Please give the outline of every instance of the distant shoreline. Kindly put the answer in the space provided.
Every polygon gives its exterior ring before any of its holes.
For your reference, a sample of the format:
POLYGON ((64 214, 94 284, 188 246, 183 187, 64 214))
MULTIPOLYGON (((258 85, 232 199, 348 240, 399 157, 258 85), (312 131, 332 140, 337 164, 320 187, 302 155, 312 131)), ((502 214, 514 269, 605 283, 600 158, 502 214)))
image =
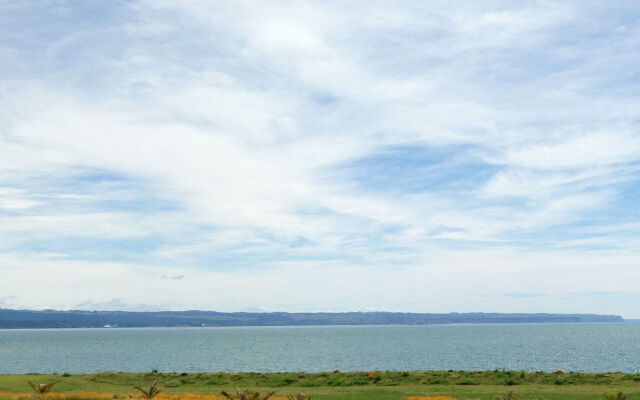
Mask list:
POLYGON ((91 311, 75 310, 67 311, 45 310, 22 310, 0 309, 0 329, 94 328, 209 327, 228 327, 307 326, 421 325, 468 324, 497 324, 506 323, 510 324, 531 323, 593 323, 634 322, 615 315, 579 314, 522 313, 416 313, 382 312, 309 313, 290 313, 282 312, 260 313, 249 313, 241 312, 227 313, 211 311, 169 311, 147 312, 112 311, 91 311))

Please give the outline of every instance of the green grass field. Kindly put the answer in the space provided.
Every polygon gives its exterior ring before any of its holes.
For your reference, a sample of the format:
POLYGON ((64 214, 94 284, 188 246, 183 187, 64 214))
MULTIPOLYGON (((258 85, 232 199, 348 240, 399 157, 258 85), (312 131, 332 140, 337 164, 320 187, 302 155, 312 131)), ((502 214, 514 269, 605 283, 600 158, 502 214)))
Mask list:
POLYGON ((113 372, 76 375, 64 374, 42 375, 0 375, 0 392, 18 393, 30 391, 27 384, 29 380, 40 383, 57 381, 54 392, 111 392, 123 394, 131 392, 134 386, 147 385, 157 380, 164 393, 193 393, 218 394, 223 390, 231 391, 238 387, 264 392, 275 391, 277 396, 299 393, 312 394, 314 399, 321 400, 325 399, 348 400, 352 399, 399 400, 406 396, 449 395, 460 399, 471 398, 492 399, 495 394, 504 394, 512 390, 517 393, 525 400, 596 399, 601 400, 605 392, 622 391, 629 396, 629 400, 640 400, 640 374, 609 373, 595 374, 558 372, 554 373, 507 371, 479 371, 361 372, 345 373, 336 371, 324 373, 240 373, 236 374, 222 373, 160 373, 156 374, 113 372))

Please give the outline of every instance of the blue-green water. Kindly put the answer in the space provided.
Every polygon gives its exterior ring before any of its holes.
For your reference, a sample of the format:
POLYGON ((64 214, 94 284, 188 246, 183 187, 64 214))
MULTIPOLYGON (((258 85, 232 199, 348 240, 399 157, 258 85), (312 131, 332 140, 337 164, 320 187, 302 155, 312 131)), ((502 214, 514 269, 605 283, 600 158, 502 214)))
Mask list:
POLYGON ((498 324, 476 325, 267 327, 203 328, 71 329, 49 330, 0 330, 0 374, 36 372, 46 372, 148 371, 152 370, 185 372, 204 371, 332 371, 453 369, 457 370, 500 369, 536 371, 550 371, 554 370, 599 372, 610 371, 640 372, 640 324, 613 323, 609 324, 498 324))

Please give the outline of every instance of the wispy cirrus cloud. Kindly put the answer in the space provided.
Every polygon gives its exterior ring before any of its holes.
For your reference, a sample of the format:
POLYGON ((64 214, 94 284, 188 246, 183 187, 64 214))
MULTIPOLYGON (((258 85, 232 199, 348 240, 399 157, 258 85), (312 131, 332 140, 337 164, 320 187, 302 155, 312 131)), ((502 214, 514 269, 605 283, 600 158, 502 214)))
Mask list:
POLYGON ((607 270, 614 267, 629 282, 638 284, 633 265, 640 249, 637 232, 640 148, 636 67, 639 8, 633 6, 542 3, 367 3, 234 3, 141 1, 84 5, 20 3, 0 5, 0 106, 0 278, 15 304, 33 307, 74 307, 93 304, 148 305, 171 308, 252 309, 263 299, 208 296, 208 285, 228 294, 228 286, 269 287, 272 309, 288 309, 289 287, 299 285, 311 299, 297 310, 394 309, 412 311, 466 311, 480 304, 488 311, 504 311, 506 306, 485 296, 497 281, 506 293, 566 293, 562 285, 575 287, 575 294, 552 306, 541 296, 512 299, 528 311, 593 311, 633 314, 631 305, 619 310, 585 297, 608 279, 607 270), (49 269, 76 285, 108 288, 109 296, 61 288, 45 299, 39 291, 18 290, 49 269), (185 277, 161 280, 163 299, 133 289, 148 276, 185 277), (555 268, 537 280, 534 266, 523 273, 516 265, 525 257, 555 268), (342 295, 328 301, 329 293, 356 287, 361 296, 342 295), (579 268, 567 267, 566 262, 588 265, 589 282, 581 280, 579 268), (447 280, 449 295, 430 286, 447 280), (103 279, 111 268, 121 272, 116 280, 103 279), (318 285, 300 284, 311 276, 318 285), (187 290, 193 300, 180 299, 187 290))

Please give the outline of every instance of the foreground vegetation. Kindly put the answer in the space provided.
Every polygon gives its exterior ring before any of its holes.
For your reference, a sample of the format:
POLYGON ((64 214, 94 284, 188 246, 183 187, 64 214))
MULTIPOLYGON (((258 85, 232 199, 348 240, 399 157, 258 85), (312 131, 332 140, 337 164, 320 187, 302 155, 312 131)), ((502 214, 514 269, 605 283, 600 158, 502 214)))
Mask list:
POLYGON ((496 395, 504 396, 511 391, 516 392, 522 400, 557 400, 564 399, 603 400, 605 393, 625 392, 628 400, 640 400, 640 374, 606 373, 525 372, 496 370, 492 371, 431 371, 409 372, 381 371, 306 373, 141 373, 107 372, 95 374, 10 375, 0 376, 0 400, 26 400, 31 398, 29 382, 44 383, 55 383, 55 393, 39 394, 42 400, 110 400, 114 398, 142 400, 145 396, 134 387, 146 388, 156 382, 161 392, 154 400, 218 400, 223 398, 222 391, 233 393, 239 387, 262 393, 275 392, 275 398, 284 399, 289 395, 308 394, 315 400, 350 400, 361 399, 400 400, 407 397, 440 396, 469 399, 493 400, 496 395))

